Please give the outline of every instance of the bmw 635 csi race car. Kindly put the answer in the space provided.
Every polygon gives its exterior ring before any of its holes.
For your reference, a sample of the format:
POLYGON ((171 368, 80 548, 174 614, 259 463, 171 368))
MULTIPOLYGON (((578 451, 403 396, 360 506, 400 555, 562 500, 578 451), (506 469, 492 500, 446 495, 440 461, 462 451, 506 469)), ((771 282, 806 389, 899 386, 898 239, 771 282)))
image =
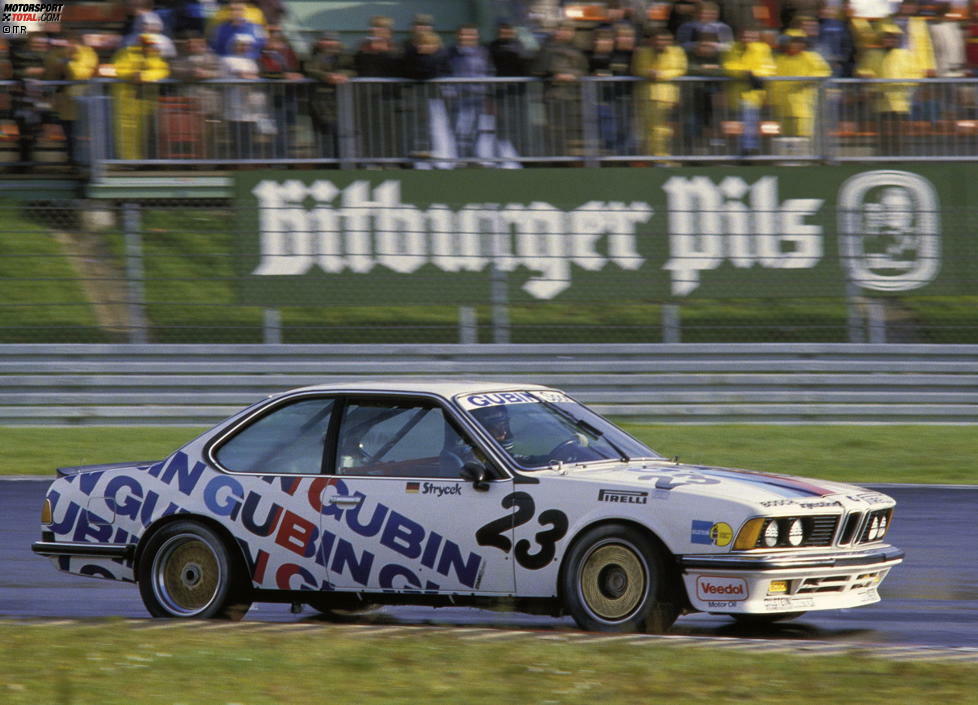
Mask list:
POLYGON ((310 387, 277 394, 248 407, 161 461, 63 468, 48 491, 42 510, 42 540, 32 546, 66 572, 138 583, 145 606, 154 617, 239 617, 254 600, 307 604, 326 612, 353 611, 377 604, 504 605, 519 611, 572 616, 583 629, 665 631, 683 612, 702 611, 768 622, 808 612, 877 603, 879 585, 904 554, 884 542, 895 504, 888 496, 850 485, 748 471, 679 464, 661 456, 559 390, 530 385, 418 381, 310 387))

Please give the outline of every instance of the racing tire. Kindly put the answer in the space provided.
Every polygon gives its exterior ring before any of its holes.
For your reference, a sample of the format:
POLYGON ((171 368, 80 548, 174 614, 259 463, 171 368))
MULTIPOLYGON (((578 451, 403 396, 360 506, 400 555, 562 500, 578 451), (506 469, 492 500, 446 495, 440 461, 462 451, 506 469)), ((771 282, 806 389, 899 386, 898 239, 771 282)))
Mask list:
POLYGON ((240 558, 230 552, 221 537, 211 528, 193 521, 176 521, 165 526, 150 537, 137 566, 137 579, 141 597, 148 611, 153 617, 240 620, 251 606, 240 558))
POLYGON ((669 629, 679 616, 679 608, 671 598, 669 586, 671 582, 661 551, 649 537, 637 529, 620 525, 604 525, 586 531, 575 542, 565 560, 560 580, 564 606, 582 629, 590 631, 662 633, 669 629))

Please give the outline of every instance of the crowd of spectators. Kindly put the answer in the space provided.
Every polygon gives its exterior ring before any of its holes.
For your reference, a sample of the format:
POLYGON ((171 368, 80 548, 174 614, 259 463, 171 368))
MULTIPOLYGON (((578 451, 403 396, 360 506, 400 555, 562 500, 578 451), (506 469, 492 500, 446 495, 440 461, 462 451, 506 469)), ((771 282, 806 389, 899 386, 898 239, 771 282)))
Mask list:
POLYGON ((78 98, 85 95, 85 83, 47 87, 43 81, 83 82, 93 78, 111 78, 113 154, 124 161, 159 157, 159 113, 182 106, 203 124, 219 124, 233 155, 248 159, 261 154, 286 159, 293 155, 291 132, 305 119, 312 128, 318 158, 339 154, 339 90, 352 79, 474 79, 440 86, 437 92, 410 93, 412 84, 366 81, 356 94, 354 115, 362 151, 394 159, 407 156, 430 167, 488 159, 495 164, 518 165, 532 133, 529 123, 535 117, 547 146, 536 152, 568 156, 580 155, 585 99, 593 98, 602 150, 607 154, 685 155, 720 135, 719 115, 736 118, 737 151, 747 157, 761 150, 761 120, 776 121, 780 135, 808 138, 814 131, 818 77, 907 79, 832 97, 836 109, 870 106, 879 131, 881 153, 901 154, 909 120, 937 121, 944 107, 936 92, 924 89, 925 79, 975 76, 978 65, 978 25, 953 11, 947 2, 905 0, 891 17, 869 20, 851 16, 846 5, 783 5, 775 18, 768 3, 727 19, 723 6, 706 0, 608 2, 604 14, 587 22, 561 21, 530 26, 499 22, 494 37, 483 37, 475 24, 458 27, 448 45, 430 15, 418 14, 409 28, 396 28, 389 17, 373 16, 363 38, 346 47, 337 33, 323 32, 299 53, 280 25, 288 10, 281 0, 213 5, 195 0, 155 8, 152 0, 132 0, 124 29, 115 36, 64 31, 32 33, 14 42, 0 38, 0 81, 9 81, 9 90, 0 90, 0 123, 16 124, 21 162, 31 162, 31 150, 46 128, 57 124, 73 158, 78 156, 78 98), (530 83, 517 81, 487 84, 486 77, 541 78, 542 112, 525 111, 530 83), (593 93, 582 93, 580 79, 586 76, 643 79, 597 82, 593 93), (268 90, 243 83, 261 79, 279 84, 302 86, 302 90, 268 90))

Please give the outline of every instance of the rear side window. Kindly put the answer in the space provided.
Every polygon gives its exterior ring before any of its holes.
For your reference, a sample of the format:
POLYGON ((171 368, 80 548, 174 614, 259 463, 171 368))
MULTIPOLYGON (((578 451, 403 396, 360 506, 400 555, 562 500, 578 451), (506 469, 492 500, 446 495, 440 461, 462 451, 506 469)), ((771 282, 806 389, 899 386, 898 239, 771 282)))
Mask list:
POLYGON ((318 474, 322 472, 326 436, 335 403, 331 397, 301 400, 278 408, 242 429, 218 448, 215 453, 215 458, 221 466, 233 472, 256 473, 277 473, 318 474))

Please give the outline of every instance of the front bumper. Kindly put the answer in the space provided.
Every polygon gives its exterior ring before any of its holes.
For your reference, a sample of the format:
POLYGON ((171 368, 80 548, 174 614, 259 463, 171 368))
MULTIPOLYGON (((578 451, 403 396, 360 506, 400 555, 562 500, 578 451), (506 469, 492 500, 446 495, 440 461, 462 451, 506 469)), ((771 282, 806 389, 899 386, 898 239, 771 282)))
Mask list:
POLYGON ((760 554, 708 554, 683 556, 679 559, 688 596, 693 607, 703 612, 760 614, 846 608, 879 602, 878 586, 892 568, 902 562, 904 552, 891 546, 883 545, 867 549, 811 553, 797 551, 760 554))

